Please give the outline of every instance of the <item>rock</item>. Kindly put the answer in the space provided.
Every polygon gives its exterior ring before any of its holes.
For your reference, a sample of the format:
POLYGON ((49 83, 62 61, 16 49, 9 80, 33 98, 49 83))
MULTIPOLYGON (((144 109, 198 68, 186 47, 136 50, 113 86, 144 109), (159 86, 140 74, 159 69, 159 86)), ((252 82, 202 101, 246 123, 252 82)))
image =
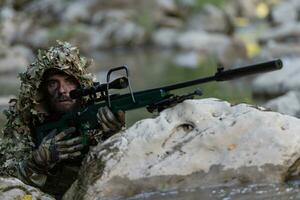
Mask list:
POLYGON ((174 64, 185 67, 192 68, 197 68, 200 63, 201 63, 200 60, 201 60, 200 55, 199 56, 197 52, 190 51, 192 52, 187 52, 178 54, 176 55, 174 60, 174 64))
POLYGON ((103 48, 107 47, 107 49, 110 45, 110 41, 107 38, 107 34, 103 31, 95 27, 87 26, 83 24, 76 26, 76 34, 74 35, 69 39, 71 43, 75 45, 75 46, 79 46, 82 52, 90 52, 95 50, 98 48, 103 48))
POLYGON ((76 33, 70 39, 71 42, 76 45, 83 49, 84 52, 89 52, 98 49, 105 49, 114 47, 131 46, 138 45, 142 44, 145 40, 145 31, 140 27, 132 22, 128 21, 116 21, 105 24, 101 27, 88 26, 83 24, 77 26, 76 33))
POLYGON ((231 10, 234 10, 234 15, 238 17, 252 18, 256 18, 256 6, 257 0, 232 0, 234 1, 230 1, 230 3, 226 6, 228 7, 232 7, 231 10))
POLYGON ((156 22, 158 27, 172 28, 175 29, 182 29, 184 25, 184 21, 181 19, 176 17, 168 16, 161 16, 163 17, 158 17, 157 22, 156 22))
POLYGON ((294 116, 299 118, 300 116, 300 96, 299 92, 295 91, 291 91, 284 95, 271 100, 266 103, 265 107, 278 112, 289 115, 294 116))
POLYGON ((1 37, 5 42, 10 44, 13 40, 15 35, 16 27, 14 21, 15 15, 16 15, 15 11, 11 8, 7 7, 3 7, 0 12, 0 16, 1 22, 0 20, 1 28, 1 37))
POLYGON ((116 21, 123 21, 127 20, 128 21, 134 18, 134 13, 132 10, 128 10, 122 9, 123 10, 117 9, 110 9, 108 10, 101 10, 95 13, 92 18, 92 23, 96 25, 102 25, 109 22, 116 21))
POLYGON ((23 199, 21 200, 32 199, 50 200, 54 200, 56 199, 42 192, 38 189, 31 186, 25 184, 19 180, 15 178, 8 178, 0 177, 0 199, 4 200, 17 199, 23 199))
POLYGON ((34 49, 45 49, 49 47, 51 42, 50 35, 48 28, 40 27, 30 27, 32 28, 30 32, 26 34, 26 38, 24 38, 24 43, 34 49))
POLYGON ((278 58, 295 56, 299 56, 300 54, 300 44, 298 43, 287 43, 281 42, 269 41, 263 48, 260 54, 261 55, 265 55, 265 57, 272 58, 278 58))
POLYGON ((26 13, 30 13, 41 17, 39 20, 47 18, 46 22, 47 21, 50 19, 52 19, 52 21, 61 21, 61 17, 64 12, 66 9, 66 7, 71 3, 67 1, 55 0, 40 0, 38 1, 31 1, 30 4, 25 7, 24 10, 26 13))
POLYGON ((273 8, 271 13, 272 19, 275 24, 284 24, 298 21, 299 19, 300 4, 298 0, 284 0, 286 1, 281 1, 276 5, 273 8))
POLYGON ((156 1, 158 5, 159 9, 166 13, 179 13, 179 9, 175 1, 173 0, 156 0, 156 1))
POLYGON ((21 14, 15 14, 10 17, 6 18, 2 21, 0 21, 2 27, 2 36, 5 42, 9 44, 23 44, 35 49, 40 48, 46 48, 49 46, 50 40, 50 33, 49 28, 46 28, 42 26, 37 25, 38 23, 30 16, 25 15, 24 13, 19 13, 21 14))
POLYGON ((260 38, 259 37, 259 41, 262 43, 266 43, 268 41, 272 40, 280 42, 291 42, 289 43, 299 42, 300 32, 300 23, 297 23, 291 22, 289 23, 283 24, 277 27, 272 28, 264 32, 260 38))
POLYGON ((179 7, 185 7, 192 8, 197 6, 197 1, 195 0, 179 0, 175 1, 181 6, 179 7))
POLYGON ((161 47, 170 48, 174 47, 176 44, 176 40, 179 33, 175 30, 170 28, 162 28, 153 33, 152 38, 154 44, 161 47))
POLYGON ((208 4, 206 5, 205 5, 202 11, 193 16, 188 19, 188 29, 193 30, 199 30, 213 32, 223 33, 227 33, 232 32, 233 27, 234 28, 230 18, 226 13, 219 8, 215 6, 208 4))
POLYGON ((237 38, 231 38, 231 39, 230 43, 226 44, 223 46, 219 46, 219 48, 217 52, 217 57, 219 64, 226 68, 230 68, 240 62, 244 60, 247 60, 248 56, 248 54, 246 46, 244 42, 237 38))
POLYGON ((9 3, 13 8, 17 10, 21 9, 31 1, 32 0, 11 0, 9 1, 3 1, 7 3, 8 2, 10 2, 9 3))
POLYGON ((202 31, 187 31, 178 36, 177 45, 180 48, 187 50, 194 50, 201 51, 216 52, 219 48, 220 46, 224 46, 230 43, 230 38, 225 36, 225 35, 214 33, 209 33, 202 31))
POLYGON ((161 112, 158 117, 137 122, 130 128, 125 131, 115 135, 92 149, 83 163, 78 179, 64 196, 63 200, 74 199, 125 199, 141 193, 170 191, 206 187, 214 185, 242 185, 254 183, 281 183, 293 175, 297 176, 300 138, 300 120, 293 117, 273 112, 266 112, 250 105, 242 104, 233 106, 228 103, 215 99, 203 99, 201 100, 188 100, 174 107, 161 112))
POLYGON ((286 94, 282 96, 276 98, 269 101, 265 104, 265 107, 278 112, 289 115, 294 116, 299 118, 300 116, 300 96, 299 92, 295 91, 291 91, 286 94))
POLYGON ((216 57, 219 63, 225 66, 230 66, 239 58, 247 58, 247 53, 246 48, 244 43, 238 39, 228 37, 222 34, 202 32, 200 31, 188 31, 178 36, 177 43, 178 47, 184 50, 189 50, 196 51, 216 57))
POLYGON ((166 27, 170 28, 179 29, 183 27, 184 26, 184 22, 182 18, 182 17, 184 14, 184 9, 181 8, 178 1, 170 0, 157 0, 157 10, 155 13, 155 19, 157 26, 162 27, 166 27))
POLYGON ((129 21, 123 23, 123 25, 119 27, 121 28, 116 29, 114 33, 113 44, 118 46, 121 45, 136 45, 140 44, 144 42, 145 32, 142 27, 139 26, 133 22, 129 21))
POLYGON ((0 52, 2 57, 0 60, 0 74, 7 73, 12 73, 21 72, 30 64, 33 59, 34 58, 33 53, 30 49, 22 45, 17 45, 10 47, 6 46, 5 50, 4 48, 0 49, 0 52))
POLYGON ((300 73, 299 65, 300 63, 300 59, 296 58, 291 58, 289 59, 283 59, 283 67, 281 70, 268 73, 261 75, 254 79, 253 83, 252 84, 253 91, 256 95, 265 96, 279 96, 291 90, 299 90, 300 88, 300 83, 299 79, 300 73))
POLYGON ((65 11, 62 15, 62 20, 66 22, 85 22, 90 21, 91 17, 91 11, 89 7, 89 1, 76 1, 68 6, 65 11))
POLYGON ((80 47, 83 46, 85 52, 92 51, 96 49, 103 49, 115 47, 126 46, 130 46, 139 45, 145 42, 145 33, 144 29, 135 23, 130 20, 130 14, 127 15, 126 13, 119 10, 113 10, 109 11, 105 11, 96 13, 92 18, 92 22, 95 26, 90 26, 86 24, 80 24, 76 26, 76 34, 73 34, 70 40, 75 44, 78 44, 80 47), (128 16, 124 18, 124 16, 128 16))

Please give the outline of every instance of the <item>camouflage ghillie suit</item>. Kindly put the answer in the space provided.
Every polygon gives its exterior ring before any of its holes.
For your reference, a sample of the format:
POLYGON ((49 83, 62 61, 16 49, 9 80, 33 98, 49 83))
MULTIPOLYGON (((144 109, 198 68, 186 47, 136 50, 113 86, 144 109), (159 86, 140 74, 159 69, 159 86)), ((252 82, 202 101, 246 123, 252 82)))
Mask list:
POLYGON ((5 111, 8 121, 2 133, 0 140, 0 176, 12 176, 17 177, 18 175, 17 167, 20 162, 28 158, 35 147, 36 149, 35 139, 32 133, 33 128, 42 123, 48 114, 43 99, 43 94, 39 89, 43 75, 46 70, 54 68, 61 70, 67 74, 72 76, 79 82, 80 86, 85 87, 92 86, 93 82, 92 75, 87 73, 87 67, 91 64, 87 60, 79 55, 79 51, 76 47, 72 47, 69 43, 57 42, 59 44, 47 50, 39 51, 36 60, 28 67, 26 72, 20 74, 21 84, 19 94, 16 99, 11 99, 9 109, 5 111))

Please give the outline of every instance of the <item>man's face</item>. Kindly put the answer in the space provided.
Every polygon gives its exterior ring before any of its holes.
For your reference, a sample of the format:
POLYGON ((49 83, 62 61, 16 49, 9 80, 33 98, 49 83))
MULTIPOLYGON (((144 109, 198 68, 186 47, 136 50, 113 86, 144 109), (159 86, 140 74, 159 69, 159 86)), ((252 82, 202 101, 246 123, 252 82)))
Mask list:
POLYGON ((46 88, 49 95, 49 99, 51 111, 57 113, 63 113, 75 110, 75 109, 79 108, 79 102, 75 100, 70 98, 69 94, 70 92, 78 87, 78 84, 74 77, 70 76, 66 74, 55 74, 50 76, 49 76, 47 80, 46 81, 46 88))

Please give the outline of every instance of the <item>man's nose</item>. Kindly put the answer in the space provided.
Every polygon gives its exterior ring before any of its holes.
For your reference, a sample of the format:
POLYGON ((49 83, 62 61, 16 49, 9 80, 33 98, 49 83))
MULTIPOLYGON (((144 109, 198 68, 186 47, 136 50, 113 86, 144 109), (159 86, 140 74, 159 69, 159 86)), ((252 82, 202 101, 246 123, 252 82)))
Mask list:
POLYGON ((67 88, 64 84, 60 84, 59 88, 58 89, 59 93, 63 93, 61 94, 67 93, 68 89, 67 88))

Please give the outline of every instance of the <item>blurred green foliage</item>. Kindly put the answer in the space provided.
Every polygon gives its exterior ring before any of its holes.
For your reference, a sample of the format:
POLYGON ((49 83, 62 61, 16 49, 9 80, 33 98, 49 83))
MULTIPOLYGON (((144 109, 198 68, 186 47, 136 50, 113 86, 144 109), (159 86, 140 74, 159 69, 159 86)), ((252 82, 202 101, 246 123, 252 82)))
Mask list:
MULTIPOLYGON (((236 83, 240 85, 238 80, 233 81, 217 82, 211 82, 193 86, 186 88, 180 89, 173 92, 176 94, 184 94, 192 92, 196 89, 202 90, 203 94, 202 98, 211 98, 209 97, 217 98, 228 101, 232 103, 242 103, 240 102, 249 103, 253 103, 252 93, 251 92, 251 88, 247 88, 246 84, 241 87, 237 87, 236 83)), ((178 82, 191 80, 205 77, 212 76, 216 73, 217 69, 217 65, 216 61, 212 58, 207 58, 195 69, 185 67, 173 66, 167 69, 168 71, 164 74, 167 74, 167 80, 169 84, 178 82)))
POLYGON ((56 40, 67 41, 71 39, 71 38, 75 36, 82 30, 84 30, 84 26, 83 28, 80 24, 76 25, 69 25, 71 26, 66 25, 60 26, 56 26, 56 25, 49 29, 49 37, 50 41, 55 42, 56 40))
POLYGON ((136 20, 137 24, 141 26, 143 29, 144 27, 145 32, 148 33, 152 33, 154 31, 155 27, 155 21, 153 17, 151 15, 151 10, 145 10, 145 11, 140 13, 137 17, 136 20))
POLYGON ((224 0, 195 0, 195 5, 196 3, 195 9, 200 9, 206 4, 210 4, 220 7, 221 7, 227 2, 224 0))

